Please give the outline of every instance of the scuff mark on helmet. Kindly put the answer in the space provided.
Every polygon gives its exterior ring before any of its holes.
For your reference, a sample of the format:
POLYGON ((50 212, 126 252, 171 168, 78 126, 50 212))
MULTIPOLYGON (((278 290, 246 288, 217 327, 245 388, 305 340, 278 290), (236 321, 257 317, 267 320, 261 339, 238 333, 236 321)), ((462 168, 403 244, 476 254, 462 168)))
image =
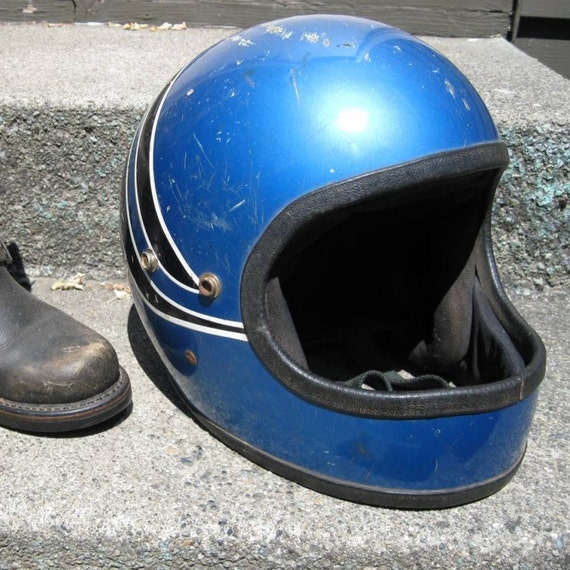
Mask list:
POLYGON ((446 78, 444 81, 446 89, 450 94, 454 99, 455 97, 455 88, 451 82, 446 78))
POLYGON ((240 35, 236 35, 229 38, 230 41, 236 42, 239 46, 244 47, 249 47, 255 44, 254 43, 254 42, 240 35))
POLYGON ((277 35, 283 39, 290 39, 294 35, 293 31, 288 30, 284 27, 274 23, 269 23, 264 26, 266 33, 277 35))
POLYGON ((319 42, 320 38, 320 34, 316 32, 304 32, 301 37, 301 41, 306 41, 310 43, 315 44, 319 42))

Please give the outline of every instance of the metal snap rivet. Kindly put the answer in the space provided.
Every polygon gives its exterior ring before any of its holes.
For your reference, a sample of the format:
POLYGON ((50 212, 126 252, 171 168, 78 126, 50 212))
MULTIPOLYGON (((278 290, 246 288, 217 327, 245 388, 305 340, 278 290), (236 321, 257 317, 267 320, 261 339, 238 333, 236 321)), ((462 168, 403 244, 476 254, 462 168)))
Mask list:
POLYGON ((195 354, 192 350, 189 349, 185 351, 185 358, 188 364, 192 366, 197 366, 198 362, 197 358, 195 354))
POLYGON ((199 278, 199 291, 200 295, 213 299, 217 298, 220 295, 222 286, 221 287, 221 282, 217 276, 211 273, 206 272, 202 274, 199 278))
POLYGON ((153 272, 157 270, 159 264, 158 259, 156 255, 153 250, 149 248, 145 250, 141 253, 140 258, 141 265, 144 270, 149 272, 153 272))

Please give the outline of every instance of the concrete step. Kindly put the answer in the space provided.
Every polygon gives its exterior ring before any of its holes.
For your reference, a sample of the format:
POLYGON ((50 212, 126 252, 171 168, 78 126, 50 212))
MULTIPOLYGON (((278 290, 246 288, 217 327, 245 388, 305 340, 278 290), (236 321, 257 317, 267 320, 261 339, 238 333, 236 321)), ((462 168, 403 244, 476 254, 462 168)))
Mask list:
MULTIPOLYGON (((124 273, 118 235, 118 197, 123 164, 136 125, 146 107, 179 68, 204 49, 233 31, 207 28, 176 31, 131 31, 103 25, 71 25, 55 26, 37 25, 0 25, 0 170, 0 199, 4 214, 0 223, 3 239, 15 239, 23 245, 25 258, 36 274, 56 274, 71 268, 97 276, 124 273)), ((570 284, 570 208, 566 208, 570 195, 570 82, 500 39, 425 39, 459 66, 481 92, 511 152, 511 165, 504 177, 495 208, 495 240, 498 260, 506 282, 522 291, 570 284)))
POLYGON ((568 451, 569 428, 567 332, 569 328, 568 192, 570 83, 498 38, 485 40, 427 39, 461 67, 482 94, 511 150, 512 164, 504 180, 495 212, 495 239, 501 270, 518 306, 543 337, 549 352, 549 363, 523 466, 503 491, 477 503, 446 511, 408 512, 371 508, 326 497, 275 476, 234 453, 199 427, 187 414, 168 381, 167 375, 141 330, 129 299, 118 300, 102 283, 124 278, 118 231, 118 190, 124 158, 138 119, 169 78, 190 58, 232 31, 208 28, 175 32, 130 31, 103 26, 4 25, 0 27, 0 203, 3 209, 0 236, 19 241, 29 266, 38 277, 34 293, 102 332, 112 341, 133 382, 134 406, 129 416, 83 435, 41 437, 0 429, 0 569, 39 568, 186 568, 190 567, 287 568, 567 568, 570 562, 568 451), (85 271, 89 280, 85 291, 52 292, 49 287, 56 276, 85 271))
POLYGON ((324 496, 283 479, 255 465, 217 441, 190 418, 169 383, 166 372, 142 331, 129 299, 118 300, 101 282, 88 281, 85 291, 50 291, 53 280, 41 277, 34 285, 35 294, 104 333, 114 345, 132 381, 134 405, 129 416, 83 435, 42 437, 0 429, 0 568, 7 570, 25 568, 127 568, 176 569, 216 567, 248 569, 294 568, 337 569, 357 568, 382 569, 455 568, 463 570, 498 568, 567 569, 570 562, 569 471, 570 409, 567 379, 570 362, 567 341, 570 320, 568 292, 559 291, 515 297, 514 302, 542 336, 549 352, 549 363, 523 464, 513 480, 499 493, 477 503, 441 511, 397 511, 358 505, 324 496))

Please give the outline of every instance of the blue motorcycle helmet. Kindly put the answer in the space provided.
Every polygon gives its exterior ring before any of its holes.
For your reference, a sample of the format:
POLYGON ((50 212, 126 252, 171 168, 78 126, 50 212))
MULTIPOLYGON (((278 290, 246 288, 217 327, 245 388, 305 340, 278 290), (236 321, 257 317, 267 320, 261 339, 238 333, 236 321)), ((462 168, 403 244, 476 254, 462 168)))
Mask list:
POLYGON ((545 350, 539 337, 518 314, 503 291, 493 256, 490 223, 494 193, 509 156, 488 111, 474 87, 448 60, 420 40, 395 28, 362 18, 319 15, 294 17, 263 24, 235 34, 202 53, 172 79, 146 113, 135 135, 125 169, 122 211, 123 244, 136 308, 176 387, 199 421, 223 442, 260 465, 319 492, 362 503, 397 508, 442 508, 477 500, 503 487, 522 461, 545 365, 545 350))

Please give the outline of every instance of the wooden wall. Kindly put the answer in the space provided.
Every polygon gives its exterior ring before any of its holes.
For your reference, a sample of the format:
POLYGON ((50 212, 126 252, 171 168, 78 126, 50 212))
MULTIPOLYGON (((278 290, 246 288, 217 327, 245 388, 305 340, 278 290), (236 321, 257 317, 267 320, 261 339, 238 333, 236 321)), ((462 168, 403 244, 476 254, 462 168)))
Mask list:
POLYGON ((530 55, 538 59, 563 75, 570 78, 570 0, 522 0, 519 11, 520 15, 514 33, 514 41, 515 45, 530 55))
POLYGON ((459 0, 363 0, 358 2, 335 0, 310 1, 306 0, 0 0, 0 21, 84 22, 88 21, 125 23, 130 22, 161 24, 166 21, 172 23, 185 22, 188 26, 215 25, 245 27, 268 20, 299 14, 322 13, 357 14, 400 27, 413 33, 426 35, 472 37, 508 36, 513 13, 513 0, 472 0, 468 2, 459 0))

